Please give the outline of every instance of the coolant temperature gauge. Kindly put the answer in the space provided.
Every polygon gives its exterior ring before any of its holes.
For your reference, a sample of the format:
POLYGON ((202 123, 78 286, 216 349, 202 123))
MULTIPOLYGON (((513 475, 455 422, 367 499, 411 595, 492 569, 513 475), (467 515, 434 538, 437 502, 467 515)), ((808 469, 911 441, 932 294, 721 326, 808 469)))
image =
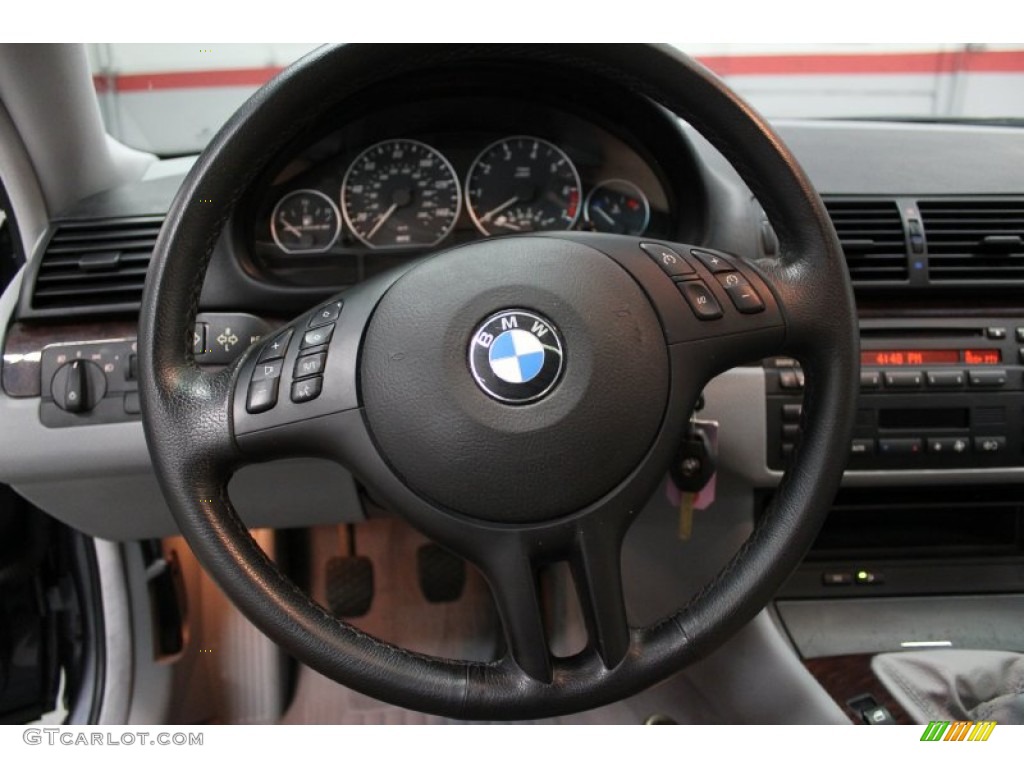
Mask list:
POLYGON ((609 179, 601 182, 591 190, 586 199, 584 207, 584 218, 595 231, 630 235, 642 235, 647 227, 650 215, 649 201, 642 191, 633 183, 622 179, 609 179))

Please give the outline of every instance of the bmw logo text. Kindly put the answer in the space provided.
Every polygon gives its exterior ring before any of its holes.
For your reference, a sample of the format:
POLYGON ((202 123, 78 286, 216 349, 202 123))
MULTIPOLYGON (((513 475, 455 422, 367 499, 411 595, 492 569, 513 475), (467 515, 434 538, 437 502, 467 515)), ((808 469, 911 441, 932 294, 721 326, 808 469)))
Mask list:
POLYGON ((533 312, 511 308, 490 316, 477 327, 470 341, 469 350, 469 363, 472 374, 482 390, 494 399, 511 404, 521 404, 536 401, 548 394, 557 383, 562 371, 564 359, 563 345, 557 329, 549 320, 533 312))

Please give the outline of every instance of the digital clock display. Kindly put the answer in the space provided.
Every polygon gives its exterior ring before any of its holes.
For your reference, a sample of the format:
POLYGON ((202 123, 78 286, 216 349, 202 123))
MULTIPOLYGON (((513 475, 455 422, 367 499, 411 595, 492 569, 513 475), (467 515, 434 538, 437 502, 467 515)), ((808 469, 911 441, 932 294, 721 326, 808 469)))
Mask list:
POLYGON ((997 349, 900 349, 898 350, 870 350, 861 352, 861 364, 869 366, 884 366, 888 367, 961 364, 974 365, 994 365, 1002 362, 1001 350, 997 349))

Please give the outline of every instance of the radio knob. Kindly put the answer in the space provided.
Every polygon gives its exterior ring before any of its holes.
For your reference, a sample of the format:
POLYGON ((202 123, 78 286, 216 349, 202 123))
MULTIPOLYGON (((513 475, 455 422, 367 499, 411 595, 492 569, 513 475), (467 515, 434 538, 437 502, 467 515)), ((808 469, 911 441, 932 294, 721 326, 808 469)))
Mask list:
POLYGON ((84 360, 74 360, 58 368, 51 383, 51 394, 57 406, 70 413, 84 413, 92 410, 102 399, 106 393, 107 383, 104 373, 97 364, 84 360))

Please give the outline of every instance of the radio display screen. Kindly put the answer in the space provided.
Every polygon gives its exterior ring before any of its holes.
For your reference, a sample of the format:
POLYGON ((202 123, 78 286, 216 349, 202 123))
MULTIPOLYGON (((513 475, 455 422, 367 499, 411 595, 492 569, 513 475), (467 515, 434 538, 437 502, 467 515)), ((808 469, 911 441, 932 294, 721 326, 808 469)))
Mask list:
POLYGON ((997 349, 900 349, 898 350, 866 350, 861 352, 861 364, 869 366, 883 366, 887 367, 960 364, 975 365, 994 365, 1002 362, 1001 350, 997 349))

